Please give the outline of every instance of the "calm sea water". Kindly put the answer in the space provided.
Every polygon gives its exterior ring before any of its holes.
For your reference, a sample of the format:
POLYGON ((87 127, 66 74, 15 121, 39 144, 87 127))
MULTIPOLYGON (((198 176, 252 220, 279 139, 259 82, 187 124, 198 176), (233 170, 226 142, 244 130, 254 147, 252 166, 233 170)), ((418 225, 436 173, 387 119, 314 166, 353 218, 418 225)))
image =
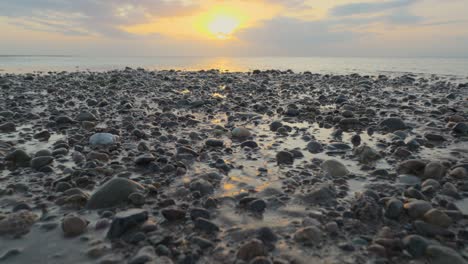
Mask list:
POLYGON ((85 70, 98 71, 117 69, 122 69, 127 66, 132 67, 140 67, 151 70, 173 69, 184 70, 217 69, 231 71, 247 71, 255 69, 274 69, 285 70, 290 69, 296 72, 310 71, 316 73, 348 74, 354 73, 374 75, 383 74, 391 75, 396 74, 411 73, 428 75, 433 74, 451 76, 464 79, 468 77, 468 58, 457 59, 427 58, 358 58, 348 57, 344 58, 336 57, 230 57, 223 58, 219 57, 97 57, 75 56, 0 56, 0 72, 19 73, 38 71, 81 71, 85 70))

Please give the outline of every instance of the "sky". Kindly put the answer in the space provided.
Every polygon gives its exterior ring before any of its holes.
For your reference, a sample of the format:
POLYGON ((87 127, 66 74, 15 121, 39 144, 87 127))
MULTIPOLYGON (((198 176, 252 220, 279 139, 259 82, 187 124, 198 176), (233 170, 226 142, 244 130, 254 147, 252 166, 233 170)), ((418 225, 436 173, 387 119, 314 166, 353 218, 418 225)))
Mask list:
POLYGON ((94 56, 300 56, 439 57, 468 57, 468 0, 236 0, 31 0, 0 0, 0 55, 71 55, 94 56))

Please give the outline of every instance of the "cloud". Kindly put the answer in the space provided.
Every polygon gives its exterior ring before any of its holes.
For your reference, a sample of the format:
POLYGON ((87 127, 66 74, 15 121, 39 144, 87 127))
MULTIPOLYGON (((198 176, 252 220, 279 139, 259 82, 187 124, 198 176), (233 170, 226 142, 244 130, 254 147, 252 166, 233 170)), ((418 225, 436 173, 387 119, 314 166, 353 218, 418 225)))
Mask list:
POLYGON ((0 1, 0 16, 9 17, 10 23, 27 28, 45 31, 52 31, 71 34, 92 34, 119 37, 130 35, 118 27, 132 24, 145 22, 157 17, 183 15, 184 14, 193 12, 198 9, 198 5, 188 4, 181 0, 140 0, 136 1, 128 0, 114 0, 110 1, 104 0, 17 0, 13 1, 0 1))
POLYGON ((330 14, 333 16, 349 16, 359 14, 364 14, 380 12, 388 11, 388 10, 405 7, 414 4, 419 0, 402 0, 382 1, 378 0, 381 2, 367 2, 353 3, 341 5, 335 7, 330 10, 330 14))
POLYGON ((305 21, 297 19, 285 17, 279 17, 264 22, 260 27, 246 29, 238 34, 237 36, 241 41, 252 44, 249 48, 252 53, 266 55, 297 55, 318 54, 320 50, 329 50, 330 45, 341 43, 357 38, 360 34, 349 31, 338 31, 333 28, 334 24, 329 21, 305 21))

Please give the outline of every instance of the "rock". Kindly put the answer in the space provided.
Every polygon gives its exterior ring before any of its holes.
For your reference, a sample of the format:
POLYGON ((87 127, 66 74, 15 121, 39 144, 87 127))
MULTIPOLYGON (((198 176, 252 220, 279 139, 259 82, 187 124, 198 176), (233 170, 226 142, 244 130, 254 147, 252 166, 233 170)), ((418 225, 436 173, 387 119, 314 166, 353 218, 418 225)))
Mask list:
POLYGON ((358 119, 354 118, 342 118, 339 123, 339 127, 345 130, 354 129, 356 129, 362 126, 360 121, 358 119))
POLYGON ((137 205, 135 206, 140 206, 145 204, 145 198, 144 194, 143 194, 139 192, 136 192, 129 195, 128 198, 132 204, 137 205))
POLYGON ((308 204, 321 203, 332 201, 334 201, 336 197, 336 191, 334 187, 331 183, 321 183, 323 184, 318 184, 313 187, 314 188, 307 193, 306 193, 300 196, 301 199, 308 204))
POLYGON ((144 210, 140 209, 130 209, 116 214, 113 220, 110 228, 106 236, 110 239, 115 239, 120 237, 124 234, 129 230, 142 224, 148 220, 148 212, 144 210))
POLYGON ((433 225, 435 225, 446 228, 450 226, 452 224, 452 220, 447 214, 440 210, 436 209, 431 209, 425 213, 423 217, 424 221, 433 225))
POLYGON ((185 220, 186 212, 183 210, 178 209, 174 208, 165 208, 167 209, 163 209, 161 212, 165 219, 171 222, 174 221, 178 221, 185 220))
POLYGON ((425 133, 424 136, 427 140, 432 141, 444 141, 446 140, 444 136, 438 134, 430 133, 425 133))
POLYGON ((43 149, 38 151, 34 154, 34 157, 48 156, 52 156, 53 155, 51 151, 47 149, 43 149))
POLYGON ((74 153, 73 151, 72 157, 73 161, 77 164, 81 164, 85 162, 86 158, 85 157, 81 152, 75 151, 74 153))
POLYGON ((363 222, 377 222, 381 220, 382 214, 382 210, 378 202, 378 196, 372 192, 367 191, 358 195, 352 203, 351 209, 354 214, 354 217, 358 219, 363 222))
POLYGON ((421 185, 421 187, 426 188, 424 187, 429 187, 429 186, 435 189, 436 190, 440 188, 440 183, 437 181, 433 179, 428 179, 424 181, 421 185))
POLYGON ((425 166, 423 176, 425 178, 432 178, 439 179, 443 177, 445 175, 446 169, 440 162, 430 162, 425 166))
POLYGON ((400 118, 395 117, 391 117, 383 120, 379 125, 380 128, 383 129, 393 132, 399 130, 403 130, 407 127, 403 120, 400 118))
POLYGON ((80 235, 85 232, 86 229, 89 222, 85 219, 81 217, 72 215, 67 215, 62 221, 62 229, 63 231, 65 236, 70 237, 76 236, 80 235))
POLYGON ((223 140, 213 139, 208 139, 205 141, 205 145, 211 147, 222 147, 224 146, 224 142, 223 140))
POLYGON ((5 122, 7 123, 0 124, 0 132, 3 133, 8 133, 15 132, 16 130, 16 125, 14 123, 10 122, 5 122))
POLYGON ((51 136, 51 134, 48 130, 44 130, 42 131, 37 133, 32 137, 36 139, 37 139, 41 141, 48 141, 51 136))
POLYGON ((109 160, 109 155, 106 154, 106 153, 94 151, 92 151, 87 154, 86 159, 92 161, 90 160, 95 160, 103 162, 108 162, 109 160))
POLYGON ((0 255, 0 262, 3 262, 20 254, 21 254, 22 250, 14 248, 15 249, 10 249, 4 253, 5 254, 0 255))
POLYGON ((425 256, 426 255, 429 260, 431 264, 448 264, 446 263, 455 264, 467 264, 468 262, 454 250, 450 248, 438 245, 431 245, 426 248, 425 256))
POLYGON ((351 142, 355 147, 360 145, 361 143, 361 139, 360 135, 356 134, 355 136, 354 134, 351 138, 351 142))
POLYGON ((404 247, 414 258, 418 258, 423 256, 424 255, 425 255, 426 250, 429 245, 429 243, 424 237, 417 235, 408 235, 403 239, 403 243, 404 247))
POLYGON ((279 121, 273 121, 270 125, 270 130, 275 132, 276 131, 281 127, 283 127, 283 124, 279 121))
POLYGON ((251 201, 248 205, 248 209, 254 212, 261 213, 266 209, 267 205, 267 203, 262 199, 257 199, 253 201, 251 201))
POLYGON ((157 256, 153 246, 145 246, 141 248, 140 248, 137 253, 134 257, 130 259, 129 264, 141 264, 150 263, 148 264, 155 263, 162 263, 160 262, 156 262, 157 256))
POLYGON ((420 220, 415 220, 412 225, 415 231, 419 234, 426 237, 435 237, 439 236, 444 237, 454 237, 454 233, 446 229, 439 226, 433 225, 420 220))
POLYGON ((90 145, 111 145, 116 143, 118 139, 118 137, 109 133, 95 133, 90 137, 89 142, 90 145))
POLYGON ((212 184, 206 180, 202 179, 198 179, 191 182, 189 187, 192 192, 197 191, 203 196, 208 195, 214 192, 214 188, 212 184))
POLYGON ((41 156, 33 158, 30 162, 30 166, 34 169, 38 170, 45 166, 46 166, 52 163, 54 159, 52 156, 41 156))
POLYGON ((420 200, 416 200, 408 202, 404 206, 404 207, 407 211, 409 216, 414 219, 422 218, 426 212, 427 213, 431 208, 432 210, 432 205, 428 202, 420 200))
POLYGON ((269 245, 276 243, 278 241, 278 237, 270 227, 260 227, 262 228, 258 228, 256 232, 256 237, 261 240, 264 244, 269 245))
POLYGON ((243 127, 236 127, 238 128, 234 128, 231 133, 233 138, 246 138, 251 136, 251 132, 247 129, 243 127))
POLYGON ((238 249, 236 257, 239 259, 246 261, 250 261, 256 257, 263 256, 267 256, 268 253, 266 248, 260 240, 254 239, 242 245, 239 249, 238 249))
POLYGON ((452 129, 452 131, 457 134, 462 135, 468 134, 468 124, 463 122, 458 122, 452 129))
POLYGON ((421 180, 419 177, 411 175, 404 174, 397 176, 397 182, 404 185, 412 186, 419 185, 421 184, 421 180))
POLYGON ((453 169, 452 169, 449 174, 452 177, 458 179, 464 179, 468 178, 468 172, 465 168, 461 167, 457 167, 453 169))
POLYGON ((355 149, 354 153, 358 158, 358 160, 362 163, 367 164, 378 160, 382 158, 380 154, 369 146, 364 145, 355 149))
POLYGON ((135 164, 139 166, 143 166, 147 165, 152 162, 156 160, 156 158, 151 154, 150 155, 149 153, 140 155, 136 158, 135 159, 135 164))
POLYGON ((6 217, 0 220, 0 235, 4 235, 21 236, 29 233, 31 227, 35 222, 38 218, 38 216, 30 211, 26 210, 22 210, 17 212, 8 214, 6 217))
POLYGON ((250 141, 245 141, 241 143, 241 147, 245 148, 246 147, 252 148, 253 149, 258 147, 258 145, 255 141, 249 140, 250 141))
POLYGON ((200 217, 202 218, 209 219, 210 217, 210 212, 207 210, 203 208, 192 208, 190 211, 190 216, 192 220, 194 220, 200 217))
POLYGON ((97 120, 96 116, 91 113, 87 111, 83 111, 77 115, 75 119, 76 120, 80 122, 85 121, 97 121, 97 120))
POLYGON ((281 151, 276 154, 277 165, 285 164, 290 165, 294 163, 294 156, 291 152, 285 151, 281 151))
POLYGON ((307 150, 312 153, 316 154, 321 152, 323 151, 323 147, 319 142, 315 141, 310 141, 307 145, 307 150))
POLYGON ((203 231, 210 234, 215 233, 220 231, 219 227, 214 223, 202 217, 198 217, 194 222, 194 224, 195 228, 203 231))
POLYGON ((313 246, 317 245, 322 241, 323 237, 324 236, 322 231, 317 227, 313 226, 307 226, 309 227, 302 228, 296 231, 293 236, 295 241, 299 243, 302 243, 306 245, 313 246))
POLYGON ((59 125, 72 124, 76 122, 71 118, 67 116, 61 115, 63 116, 58 116, 55 120, 55 122, 59 125))
POLYGON ((402 212, 404 207, 403 202, 395 198, 391 198, 393 199, 388 200, 386 204, 385 216, 392 219, 398 219, 402 212))
POLYGON ((422 176, 424 172, 426 166, 426 162, 422 160, 416 159, 409 159, 411 160, 406 160, 400 163, 396 169, 399 174, 411 174, 417 176, 422 176))
POLYGON ((340 162, 336 160, 332 159, 331 159, 323 162, 321 166, 324 171, 328 174, 333 177, 339 177, 346 176, 349 172, 345 166, 340 162))
POLYGON ((26 167, 30 165, 31 158, 24 150, 18 149, 16 149, 6 155, 5 160, 12 162, 17 166, 24 167, 26 167))
POLYGON ((129 195, 135 192, 142 192, 144 189, 144 187, 137 183, 131 180, 123 178, 113 178, 100 187, 97 191, 94 192, 87 203, 86 208, 89 209, 99 209, 113 207, 125 202, 129 200, 128 199, 129 195))

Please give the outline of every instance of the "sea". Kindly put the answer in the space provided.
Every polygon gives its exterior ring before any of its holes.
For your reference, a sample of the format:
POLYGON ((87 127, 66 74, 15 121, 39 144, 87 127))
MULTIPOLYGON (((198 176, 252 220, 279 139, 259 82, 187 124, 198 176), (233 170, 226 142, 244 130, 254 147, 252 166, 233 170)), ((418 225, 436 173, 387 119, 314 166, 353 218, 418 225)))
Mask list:
POLYGON ((409 73, 420 75, 438 75, 461 80, 468 79, 468 58, 410 58, 350 57, 180 57, 174 56, 154 57, 150 56, 142 57, 113 57, 79 56, 0 55, 0 74, 11 73, 24 73, 58 71, 106 71, 120 69, 127 67, 142 68, 149 70, 202 70, 217 69, 221 71, 238 72, 252 71, 256 69, 263 70, 273 69, 280 70, 291 70, 295 72, 302 72, 309 71, 313 73, 342 75, 356 73, 363 75, 401 75, 409 73))

